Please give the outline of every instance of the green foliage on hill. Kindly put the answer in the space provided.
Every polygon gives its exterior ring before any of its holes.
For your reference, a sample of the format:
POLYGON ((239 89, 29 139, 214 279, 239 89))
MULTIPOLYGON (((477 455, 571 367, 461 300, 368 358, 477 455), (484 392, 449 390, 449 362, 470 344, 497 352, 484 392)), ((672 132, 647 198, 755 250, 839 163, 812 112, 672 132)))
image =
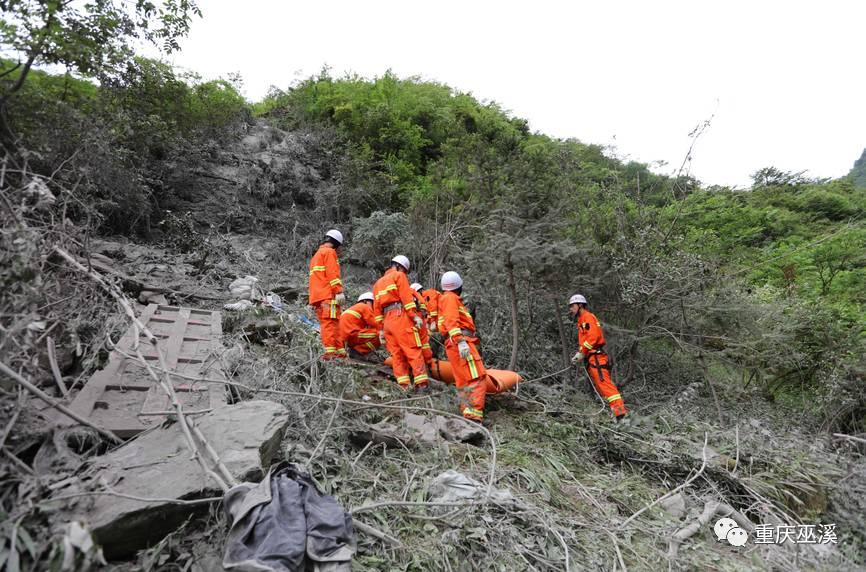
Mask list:
MULTIPOLYGON (((115 232, 133 233, 147 229, 159 193, 164 191, 162 165, 182 156, 190 157, 196 148, 218 141, 231 127, 249 116, 248 107, 237 86, 226 80, 202 81, 193 75, 180 76, 167 64, 142 58, 134 58, 114 75, 104 78, 101 84, 67 74, 57 75, 31 69, 19 92, 7 104, 10 125, 21 148, 26 150, 28 166, 37 173, 52 177, 57 184, 75 189, 78 198, 71 213, 96 217, 103 229, 115 232)), ((14 67, 11 61, 0 61, 0 67, 14 67)))
MULTIPOLYGON (((441 84, 387 74, 372 81, 354 77, 335 79, 324 73, 285 91, 275 91, 254 107, 257 113, 288 128, 307 123, 339 130, 353 159, 343 183, 354 191, 339 196, 340 212, 332 221, 367 231, 389 213, 407 213, 411 240, 391 241, 419 265, 418 278, 429 284, 446 268, 469 272, 468 290, 483 303, 482 326, 519 322, 520 367, 548 371, 558 360, 556 320, 569 293, 582 290, 605 318, 619 327, 611 336, 631 378, 647 367, 671 368, 668 360, 654 360, 674 347, 694 357, 705 356, 754 371, 780 383, 823 381, 819 365, 831 355, 854 364, 862 340, 866 310, 866 260, 864 256, 866 194, 847 180, 819 181, 769 168, 756 172, 751 190, 704 189, 693 178, 659 176, 643 164, 619 160, 598 146, 531 133, 526 122, 511 116, 496 104, 483 102, 441 84), (514 301, 518 315, 507 311, 514 301)), ((505 330, 492 331, 484 348, 494 363, 507 363, 511 341, 505 330)), ((671 375, 689 378, 689 368, 671 369, 671 375)), ((375 252, 369 262, 378 264, 386 253, 375 252)))
POLYGON ((848 179, 826 182, 805 182, 789 185, 756 186, 750 191, 717 190, 696 192, 680 203, 664 209, 666 218, 678 216, 694 251, 723 259, 730 270, 756 286, 771 286, 784 295, 796 295, 812 303, 833 306, 851 324, 862 323, 866 306, 863 293, 866 283, 866 190, 856 188, 848 179))
POLYGON ((865 148, 860 158, 856 160, 852 169, 849 173, 848 177, 857 188, 866 188, 866 150, 865 148))

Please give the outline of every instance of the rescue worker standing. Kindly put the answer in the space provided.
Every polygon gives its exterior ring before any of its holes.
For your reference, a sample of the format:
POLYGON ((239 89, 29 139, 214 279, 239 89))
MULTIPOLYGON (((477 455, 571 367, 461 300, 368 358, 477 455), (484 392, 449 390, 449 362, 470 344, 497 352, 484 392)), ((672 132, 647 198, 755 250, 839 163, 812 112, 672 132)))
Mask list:
POLYGON ((460 410, 465 419, 481 422, 484 417, 486 390, 486 370, 478 350, 478 339, 473 318, 462 302, 462 279, 457 272, 449 271, 441 276, 441 287, 443 292, 438 299, 438 328, 445 340, 445 347, 448 360, 452 365, 456 385, 460 402, 460 410))
POLYGON ((422 345, 421 347, 423 356, 426 364, 430 364, 433 358, 433 353, 431 347, 428 327, 429 319, 429 313, 424 299, 421 293, 423 286, 419 283, 413 283, 410 286, 414 293, 415 302, 422 316, 422 324, 419 329, 419 333, 422 345))
POLYGON ((340 317, 340 335, 348 347, 349 357, 360 357, 368 354, 380 347, 378 329, 373 310, 374 297, 372 292, 365 292, 359 296, 357 303, 350 308, 344 311, 340 317))
POLYGON ((314 307, 319 321, 321 338, 324 348, 323 360, 347 357, 340 331, 339 320, 341 312, 341 304, 346 300, 343 291, 338 256, 338 251, 343 243, 343 235, 339 230, 331 229, 325 235, 325 240, 310 261, 309 280, 309 304, 314 307))
POLYGON ((415 388, 421 390, 427 389, 428 379, 426 366, 422 351, 422 344, 419 331, 424 324, 406 274, 410 268, 410 263, 407 257, 399 255, 393 258, 390 266, 383 276, 373 285, 375 322, 383 325, 380 335, 380 342, 386 346, 392 358, 392 369, 400 388, 408 389, 413 379, 415 388))
POLYGON ((605 340, 600 322, 596 316, 587 309, 587 301, 584 296, 577 294, 569 299, 569 310, 575 318, 578 334, 579 349, 572 359, 573 364, 583 363, 597 391, 607 402, 617 421, 623 420, 628 413, 621 395, 613 381, 610 372, 609 357, 604 350, 605 340))

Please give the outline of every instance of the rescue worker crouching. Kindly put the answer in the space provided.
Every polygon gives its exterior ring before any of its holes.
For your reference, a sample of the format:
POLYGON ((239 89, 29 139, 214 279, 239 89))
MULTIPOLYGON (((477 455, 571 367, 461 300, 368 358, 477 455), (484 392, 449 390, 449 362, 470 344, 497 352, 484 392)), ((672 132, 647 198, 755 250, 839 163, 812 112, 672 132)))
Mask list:
POLYGON ((423 322, 412 289, 409 284, 407 276, 410 266, 408 258, 402 255, 394 256, 385 274, 373 285, 375 322, 384 325, 380 332, 380 342, 386 346, 392 358, 392 370, 400 387, 407 390, 413 382, 416 389, 425 390, 428 385, 428 376, 422 349, 420 332, 423 322))
POLYGON ((340 331, 339 319, 341 312, 341 304, 346 300, 343 291, 338 256, 338 252, 344 241, 342 233, 338 230, 332 229, 325 234, 325 241, 320 246, 310 261, 309 280, 309 304, 314 307, 320 326, 321 339, 324 349, 323 360, 347 357, 340 331))
POLYGON ((484 417, 486 390, 486 369, 478 350, 479 339, 477 335, 473 318, 462 302, 462 279, 457 272, 450 271, 443 274, 441 278, 442 293, 438 299, 438 328, 445 340, 445 348, 448 359, 452 366, 460 404, 460 410, 463 417, 480 423, 484 417))
POLYGON ((380 347, 378 328, 373 310, 374 296, 372 292, 365 292, 359 296, 356 304, 343 312, 340 318, 340 334, 348 347, 349 357, 362 358, 380 347))
POLYGON ((621 395, 611 377, 609 355, 604 351, 605 339, 600 322, 596 316, 587 309, 587 301, 584 296, 577 294, 569 299, 569 311, 574 316, 578 333, 578 350, 571 360, 574 364, 583 363, 598 393, 605 399, 617 421, 623 420, 628 413, 621 395))

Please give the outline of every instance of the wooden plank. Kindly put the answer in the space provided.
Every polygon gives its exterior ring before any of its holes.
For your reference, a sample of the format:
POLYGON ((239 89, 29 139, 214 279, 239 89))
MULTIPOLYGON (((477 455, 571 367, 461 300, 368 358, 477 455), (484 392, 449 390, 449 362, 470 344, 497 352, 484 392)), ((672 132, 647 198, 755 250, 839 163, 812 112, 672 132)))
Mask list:
MULTIPOLYGON (((126 358, 117 351, 111 351, 107 367, 94 374, 77 395, 71 406, 77 413, 98 421, 100 425, 126 439, 164 420, 162 416, 139 415, 143 412, 172 410, 168 398, 137 359, 126 358)), ((143 311, 139 320, 157 337, 169 371, 183 372, 185 376, 226 379, 219 366, 219 356, 224 350, 221 341, 221 313, 206 310, 150 304, 143 311)), ((219 408, 227 403, 225 389, 221 384, 198 382, 176 377, 171 380, 180 402, 189 409, 219 408)), ((117 349, 127 353, 133 353, 135 329, 131 326, 117 343, 117 349)), ((159 367, 158 356, 144 337, 140 337, 139 342, 144 357, 152 366, 159 367)), ((57 421, 63 424, 75 423, 64 416, 57 416, 57 421)))

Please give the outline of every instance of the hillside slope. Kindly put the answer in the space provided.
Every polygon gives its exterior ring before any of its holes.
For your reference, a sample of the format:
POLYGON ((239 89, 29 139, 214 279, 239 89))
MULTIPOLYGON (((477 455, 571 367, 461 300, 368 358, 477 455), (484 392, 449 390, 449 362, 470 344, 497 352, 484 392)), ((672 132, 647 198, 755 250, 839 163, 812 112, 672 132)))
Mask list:
MULTIPOLYGON (((226 287, 237 276, 255 274, 264 289, 284 293, 288 314, 265 339, 245 333, 245 325, 275 318, 268 310, 225 315, 225 358, 231 378, 253 388, 237 392, 235 399, 265 398, 281 401, 293 415, 281 456, 308 469, 317 483, 381 536, 359 533, 358 570, 769 569, 856 569, 866 551, 866 466, 861 445, 864 409, 856 319, 861 261, 828 253, 835 276, 826 293, 814 292, 815 260, 785 259, 777 275, 740 277, 795 235, 811 246, 815 227, 856 231, 858 196, 847 185, 779 180, 750 196, 703 191, 689 177, 667 178, 608 157, 596 146, 543 138, 497 109, 440 88, 392 81, 336 87, 322 100, 309 100, 313 83, 300 90, 301 103, 271 105, 259 119, 229 122, 222 133, 173 145, 148 141, 134 166, 103 179, 93 147, 70 156, 41 138, 39 172, 3 179, 3 253, 4 361, 59 397, 41 328, 51 329, 68 383, 81 382, 105 362, 107 336, 115 340, 124 327, 113 299, 57 259, 55 247, 105 256, 127 277, 117 282, 134 298, 144 282, 165 288, 168 302, 217 309, 230 300, 226 287), (443 269, 459 268, 484 340, 484 356, 491 366, 508 367, 512 356, 526 380, 515 393, 490 398, 488 427, 480 443, 424 442, 404 432, 411 415, 453 415, 457 410, 454 389, 437 383, 429 395, 407 396, 372 366, 318 362, 319 338, 300 317, 313 318, 303 301, 308 261, 324 230, 339 225, 349 238, 342 271, 350 299, 365 291, 394 252, 406 252, 417 266, 412 277, 430 286, 443 269), (563 302, 577 289, 587 294, 607 329, 615 376, 634 415, 632 426, 615 425, 580 371, 562 362, 575 343, 563 302), (790 527, 836 524, 838 543, 728 545, 714 539, 711 519, 684 533, 712 503, 725 503, 755 524, 790 527), (432 507, 426 491, 433 477, 451 469, 512 495, 516 501, 432 507), (117 224, 139 207, 152 215, 147 232, 117 224), (129 195, 111 192, 119 174, 141 174, 129 195), (56 194, 54 203, 33 195, 34 179, 56 194), (90 223, 108 211, 117 213, 112 224, 90 223), (88 176, 87 194, 75 185, 81 172, 88 176), (666 509, 655 501, 676 490, 666 509), (824 206, 819 220, 809 205, 824 206)), ((101 444, 48 474, 33 475, 39 448, 54 439, 38 408, 6 390, 1 396, 3 412, 22 412, 4 433, 4 446, 24 467, 5 455, 0 500, 6 515, 40 545, 22 557, 31 569, 43 569, 59 539, 51 533, 52 514, 35 508, 56 484, 75 479, 101 444)), ((118 569, 207 567, 221 551, 226 524, 221 511, 196 520, 118 569)))

